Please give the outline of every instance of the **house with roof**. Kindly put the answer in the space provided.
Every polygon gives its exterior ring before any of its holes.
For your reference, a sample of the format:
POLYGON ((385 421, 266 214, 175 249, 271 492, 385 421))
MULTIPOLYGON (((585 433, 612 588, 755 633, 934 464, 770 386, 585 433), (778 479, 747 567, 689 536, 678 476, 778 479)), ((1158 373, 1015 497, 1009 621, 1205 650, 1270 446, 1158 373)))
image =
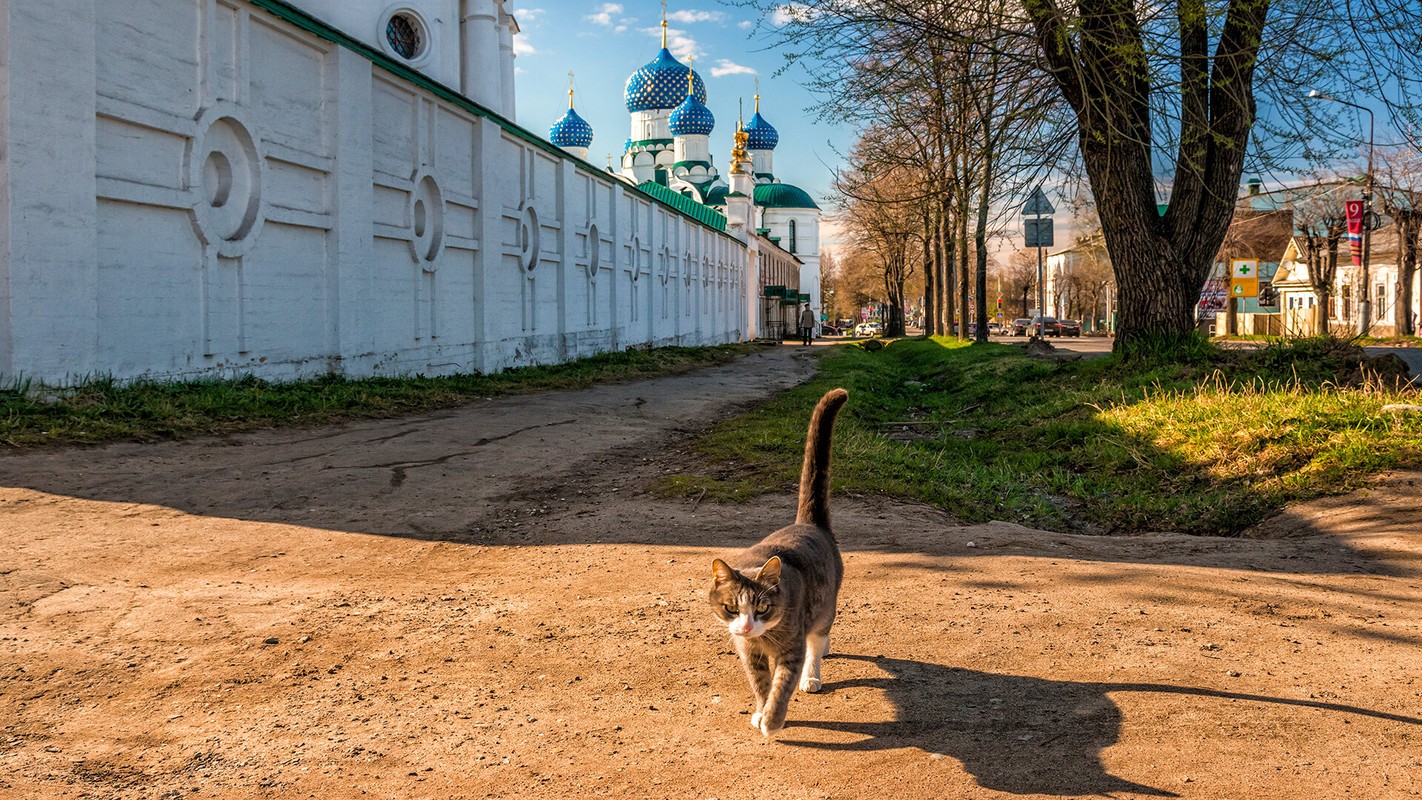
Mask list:
MULTIPOLYGON (((1260 191, 1255 178, 1248 193, 1241 201, 1241 207, 1252 213, 1286 209, 1294 211, 1292 229, 1279 254, 1278 273, 1271 285, 1278 291, 1279 336, 1307 336, 1320 334, 1324 327, 1319 320, 1327 318, 1327 330, 1336 335, 1353 335, 1362 327, 1360 301, 1363 296, 1364 269, 1360 263, 1354 263, 1345 233, 1338 240, 1336 269, 1326 297, 1316 290, 1310 272, 1306 226, 1321 231, 1328 221, 1336 226, 1343 225, 1345 201, 1361 198, 1362 186, 1356 180, 1343 180, 1283 188, 1268 192, 1260 191)), ((1399 305, 1402 297, 1399 228, 1389 216, 1379 213, 1380 227, 1371 232, 1367 274, 1367 296, 1372 303, 1368 331, 1373 336, 1391 336, 1400 331, 1403 313, 1399 305)), ((1417 315, 1418 275, 1413 275, 1413 315, 1417 315)))

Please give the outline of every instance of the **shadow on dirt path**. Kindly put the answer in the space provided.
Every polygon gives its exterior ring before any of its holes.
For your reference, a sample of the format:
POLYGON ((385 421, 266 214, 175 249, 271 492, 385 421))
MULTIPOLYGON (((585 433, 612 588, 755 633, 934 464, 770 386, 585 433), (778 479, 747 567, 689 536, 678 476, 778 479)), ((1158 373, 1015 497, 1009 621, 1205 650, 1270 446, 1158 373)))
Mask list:
POLYGON ((1108 773, 1100 753, 1118 742, 1123 715, 1110 695, 1126 692, 1182 695, 1323 710, 1422 727, 1422 719, 1335 703, 1151 683, 1097 683, 1049 680, 1028 676, 996 674, 907 659, 839 654, 830 659, 865 662, 887 673, 882 677, 856 678, 825 684, 827 694, 857 687, 881 690, 898 713, 893 721, 867 722, 791 720, 780 742, 788 745, 838 751, 880 751, 914 747, 931 754, 956 758, 982 787, 1015 794, 1040 795, 1112 795, 1123 792, 1152 797, 1178 797, 1176 793, 1127 781, 1108 773), (814 742, 795 739, 795 728, 814 728, 863 736, 851 742, 814 742))

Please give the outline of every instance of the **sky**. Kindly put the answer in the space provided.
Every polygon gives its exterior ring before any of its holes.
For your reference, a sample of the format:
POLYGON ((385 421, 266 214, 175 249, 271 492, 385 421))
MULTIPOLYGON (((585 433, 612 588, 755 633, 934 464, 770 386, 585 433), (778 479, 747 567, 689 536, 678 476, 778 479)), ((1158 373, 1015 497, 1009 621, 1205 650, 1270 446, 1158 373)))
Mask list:
MULTIPOLYGON (((622 99, 627 77, 654 58, 661 45, 661 3, 657 0, 625 0, 619 3, 577 2, 570 0, 514 0, 510 5, 522 31, 516 39, 516 122, 543 136, 567 108, 568 72, 574 72, 575 108, 595 129, 588 160, 603 166, 610 152, 616 165, 630 131, 630 116, 622 99)), ((727 171, 739 100, 743 98, 746 120, 753 114, 756 78, 760 79, 761 113, 781 134, 775 154, 775 174, 781 181, 805 189, 823 208, 834 174, 854 137, 849 127, 814 122, 810 94, 802 87, 803 72, 774 73, 785 64, 782 54, 768 47, 763 30, 757 35, 757 24, 774 25, 774 19, 760 20, 749 11, 706 0, 686 4, 671 0, 667 5, 669 50, 684 64, 694 56, 694 68, 706 83, 707 103, 717 121, 710 138, 712 157, 721 172, 727 171)))

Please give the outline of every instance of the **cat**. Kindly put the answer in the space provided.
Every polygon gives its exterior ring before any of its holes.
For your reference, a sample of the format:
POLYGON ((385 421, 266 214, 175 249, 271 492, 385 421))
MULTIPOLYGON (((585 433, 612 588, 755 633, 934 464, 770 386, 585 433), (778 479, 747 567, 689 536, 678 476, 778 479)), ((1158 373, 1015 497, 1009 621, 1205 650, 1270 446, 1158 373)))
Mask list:
POLYGON ((714 559, 712 567, 714 581, 709 598, 716 613, 727 625, 756 701, 750 725, 769 738, 784 726, 788 703, 797 684, 802 691, 817 692, 822 688, 821 661, 828 654, 830 629, 834 619, 843 570, 842 559, 829 523, 829 464, 831 435, 836 415, 849 396, 844 389, 833 389, 821 398, 810 419, 803 463, 796 523, 774 532, 728 561, 714 559))

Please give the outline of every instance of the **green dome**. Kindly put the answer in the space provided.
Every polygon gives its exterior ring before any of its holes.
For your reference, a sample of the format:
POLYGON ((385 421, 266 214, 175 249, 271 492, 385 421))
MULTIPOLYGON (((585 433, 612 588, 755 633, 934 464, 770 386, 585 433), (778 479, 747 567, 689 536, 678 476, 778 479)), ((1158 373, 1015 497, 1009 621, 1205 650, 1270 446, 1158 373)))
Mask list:
POLYGON ((757 184, 754 189, 754 201, 756 205, 766 208, 814 209, 819 208, 810 196, 803 190, 795 186, 783 183, 757 184))

